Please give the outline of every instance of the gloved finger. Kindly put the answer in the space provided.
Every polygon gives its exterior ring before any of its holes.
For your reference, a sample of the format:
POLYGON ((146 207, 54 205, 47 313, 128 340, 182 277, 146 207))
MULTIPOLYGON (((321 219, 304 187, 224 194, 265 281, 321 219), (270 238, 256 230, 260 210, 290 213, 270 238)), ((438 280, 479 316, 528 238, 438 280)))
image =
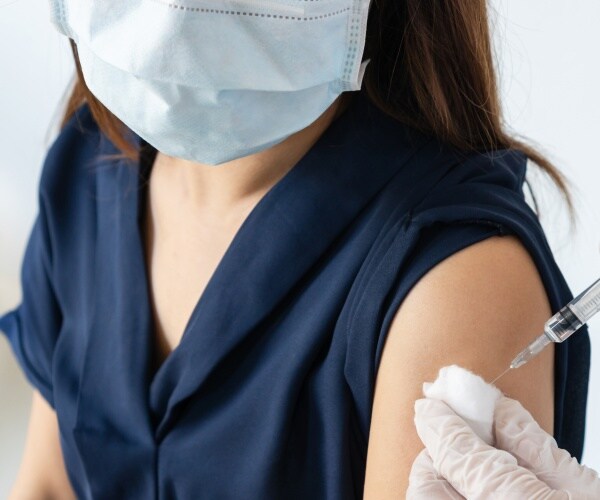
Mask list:
POLYGON ((448 481, 460 494, 469 499, 510 498, 563 499, 568 497, 567 493, 554 491, 528 470, 519 466, 515 457, 503 450, 499 450, 488 445, 475 434, 466 423, 443 402, 432 399, 420 399, 415 404, 415 423, 418 435, 425 445, 436 471, 448 481))
POLYGON ((425 448, 417 457, 413 463, 409 479, 409 486, 406 493, 406 500, 430 500, 444 499, 455 500, 464 500, 464 497, 457 492, 447 481, 436 472, 431 459, 425 448))
POLYGON ((526 409, 517 401, 503 396, 496 404, 495 415, 495 431, 497 447, 507 451, 514 455, 520 465, 530 470, 551 487, 557 489, 564 489, 577 494, 577 498, 600 498, 600 480, 596 472, 582 465, 565 450, 558 447, 554 438, 543 430, 526 409))

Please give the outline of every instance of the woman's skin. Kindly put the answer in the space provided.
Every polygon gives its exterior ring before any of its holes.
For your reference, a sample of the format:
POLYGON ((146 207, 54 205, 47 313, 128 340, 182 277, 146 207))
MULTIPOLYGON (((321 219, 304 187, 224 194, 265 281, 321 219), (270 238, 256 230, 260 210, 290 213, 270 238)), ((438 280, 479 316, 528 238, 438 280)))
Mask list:
MULTIPOLYGON (((412 421, 414 400, 421 397, 421 382, 434 379, 438 368, 457 362, 490 380, 506 367, 510 359, 534 335, 540 332, 544 322, 551 314, 545 293, 530 256, 515 237, 493 237, 457 252, 428 272, 411 291, 400 307, 390 328, 378 373, 367 461, 365 498, 370 500, 403 499, 412 460, 422 448, 412 421)), ((155 369, 178 344, 193 308, 240 225, 263 195, 298 162, 342 110, 337 99, 315 122, 272 148, 217 166, 204 165, 158 154, 151 175, 143 226, 148 274, 152 298, 157 359, 155 369)), ((66 474, 59 444, 56 414, 35 390, 23 462, 9 499, 74 499, 66 474)), ((547 430, 551 431, 553 423, 552 352, 549 348, 544 354, 517 372, 506 376, 499 385, 508 395, 521 401, 547 430)))

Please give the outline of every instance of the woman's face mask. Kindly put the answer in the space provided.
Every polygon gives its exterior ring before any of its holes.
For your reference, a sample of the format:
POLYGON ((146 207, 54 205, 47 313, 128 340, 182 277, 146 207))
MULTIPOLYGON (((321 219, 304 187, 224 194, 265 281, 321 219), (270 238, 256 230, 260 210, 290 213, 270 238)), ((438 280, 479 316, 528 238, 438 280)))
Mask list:
POLYGON ((92 93, 115 115, 144 140, 165 154, 211 165, 216 165, 269 148, 315 121, 343 91, 359 90, 368 60, 361 63, 364 47, 369 0, 50 0, 53 22, 58 30, 75 41, 85 81, 92 93))

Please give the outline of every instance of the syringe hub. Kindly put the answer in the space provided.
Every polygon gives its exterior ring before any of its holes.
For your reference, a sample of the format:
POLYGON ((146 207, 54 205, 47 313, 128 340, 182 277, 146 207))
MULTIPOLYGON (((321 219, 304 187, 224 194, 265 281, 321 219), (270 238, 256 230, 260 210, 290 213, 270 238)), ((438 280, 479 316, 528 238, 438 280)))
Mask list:
POLYGON ((552 339, 545 333, 537 337, 533 342, 532 342, 520 353, 514 359, 511 363, 510 366, 511 369, 515 369, 521 367, 542 351, 546 346, 552 342, 552 339))

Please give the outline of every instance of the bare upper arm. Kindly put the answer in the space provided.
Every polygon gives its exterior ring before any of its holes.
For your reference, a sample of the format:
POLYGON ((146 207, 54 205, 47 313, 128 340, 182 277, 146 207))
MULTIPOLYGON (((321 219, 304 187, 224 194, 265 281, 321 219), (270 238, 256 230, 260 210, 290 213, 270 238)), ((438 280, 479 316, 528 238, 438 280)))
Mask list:
MULTIPOLYGON (((541 333, 545 322, 551 315, 550 305, 539 274, 530 255, 517 237, 508 235, 491 237, 462 249, 441 262, 424 275, 404 299, 390 326, 377 375, 369 441, 364 498, 368 500, 403 499, 408 483, 408 477, 413 460, 423 447, 414 429, 414 401, 422 396, 422 382, 434 380, 440 368, 450 364, 458 364, 475 372, 490 381, 505 369, 513 357, 535 336, 541 333)), ((553 350, 552 346, 527 365, 504 376, 497 384, 505 394, 520 401, 532 414, 544 429, 552 434, 554 409, 553 378, 553 350)))
POLYGON ((36 389, 34 390, 26 440, 20 468, 9 496, 9 500, 50 499, 54 500, 75 499, 76 497, 72 489, 64 466, 64 462, 60 445, 58 424, 56 414, 52 408, 36 389))

